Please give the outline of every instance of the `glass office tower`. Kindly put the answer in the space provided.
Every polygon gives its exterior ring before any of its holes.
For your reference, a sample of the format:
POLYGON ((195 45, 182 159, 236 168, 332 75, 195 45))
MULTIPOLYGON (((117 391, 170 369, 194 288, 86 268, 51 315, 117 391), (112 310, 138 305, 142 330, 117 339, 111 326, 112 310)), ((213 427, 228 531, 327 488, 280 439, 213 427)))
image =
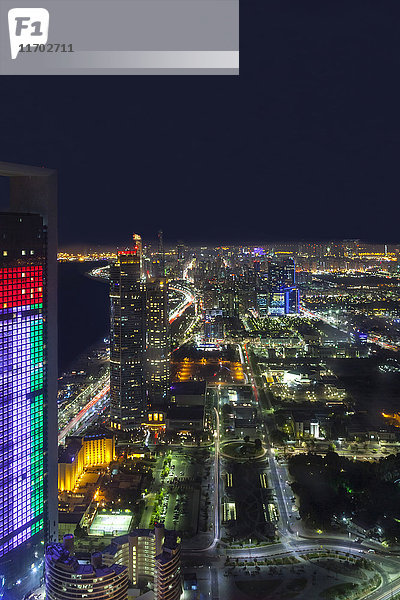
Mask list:
POLYGON ((136 243, 134 250, 119 251, 117 261, 110 269, 111 332, 110 341, 110 390, 111 404, 110 408, 111 424, 113 428, 126 430, 134 429, 142 424, 145 418, 147 411, 144 364, 146 315, 146 293, 142 270, 141 244, 136 243))
POLYGON ((268 260, 268 287, 269 299, 268 314, 272 316, 279 316, 299 314, 299 304, 300 300, 299 291, 296 285, 295 264, 292 258, 268 260))

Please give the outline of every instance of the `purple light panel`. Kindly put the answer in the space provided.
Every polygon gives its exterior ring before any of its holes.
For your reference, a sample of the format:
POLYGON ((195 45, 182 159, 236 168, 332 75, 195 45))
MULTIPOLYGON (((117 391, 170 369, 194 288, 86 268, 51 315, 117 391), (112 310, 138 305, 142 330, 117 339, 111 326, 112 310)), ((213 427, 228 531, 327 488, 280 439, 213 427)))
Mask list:
POLYGON ((16 267, 0 269, 0 557, 28 539, 43 528, 43 407, 44 389, 43 324, 43 267, 16 267))

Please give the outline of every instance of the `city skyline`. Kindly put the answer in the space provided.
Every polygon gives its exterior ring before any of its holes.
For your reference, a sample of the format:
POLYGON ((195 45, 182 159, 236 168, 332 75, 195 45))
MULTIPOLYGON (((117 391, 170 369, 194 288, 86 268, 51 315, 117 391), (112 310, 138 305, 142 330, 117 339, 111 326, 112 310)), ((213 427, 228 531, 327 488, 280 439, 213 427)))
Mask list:
MULTIPOLYGON (((153 600, 194 600, 197 593, 236 600, 236 589, 251 599, 253 590, 245 576, 253 575, 256 586, 295 586, 297 600, 309 599, 313 586, 328 594, 333 586, 306 570, 301 590, 288 567, 283 578, 270 568, 284 554, 284 565, 297 565, 310 552, 324 559, 321 542, 359 573, 365 568, 372 573, 361 583, 338 583, 364 596, 372 590, 378 600, 380 587, 400 589, 400 580, 391 574, 391 553, 400 544, 400 528, 397 520, 400 441, 397 391, 400 385, 400 308, 400 245, 362 243, 358 240, 291 242, 260 246, 191 246, 181 241, 168 250, 160 232, 157 246, 148 247, 139 233, 131 234, 122 251, 89 255, 59 253, 60 294, 63 298, 71 271, 77 274, 72 291, 78 302, 59 315, 59 323, 68 322, 68 336, 76 348, 72 366, 59 370, 57 404, 54 383, 43 416, 58 407, 58 526, 53 534, 47 533, 31 564, 39 594, 62 600, 66 590, 78 599, 100 594, 127 600, 128 588, 153 600), (73 324, 85 301, 90 302, 90 321, 110 317, 106 328, 78 357, 78 346, 87 336, 85 321, 73 324), (106 289, 106 302, 94 303, 100 285, 106 289), (393 391, 386 388, 381 375, 395 376, 393 391), (379 399, 365 392, 366 381, 379 399), (93 283, 85 292, 81 281, 93 283), (250 551, 257 560, 247 561, 250 551)), ((26 317, 44 321, 50 347, 55 333, 49 279, 56 257, 55 234, 42 200, 52 198, 52 172, 2 163, 2 173, 23 179, 11 182, 11 212, 0 214, 3 308, 7 333, 0 338, 4 382, 11 372, 14 380, 24 382, 27 365, 20 325, 26 317), (18 302, 32 312, 10 320, 9 310, 20 310, 18 302), (42 258, 51 247, 52 262, 42 258)), ((23 515, 31 500, 28 477, 24 478, 25 460, 35 462, 35 449, 14 435, 10 443, 20 471, 13 480, 23 515)), ((19 600, 31 581, 14 571, 4 578, 5 599, 19 600)), ((38 378, 37 369, 55 365, 54 356, 41 355, 37 323, 29 353, 35 364, 33 386, 38 378)), ((10 398, 20 408, 12 413, 11 425, 24 431, 24 395, 14 382, 10 398)), ((51 421, 43 420, 39 443, 41 449, 55 432, 55 414, 51 421)), ((48 510, 56 511, 55 484, 48 478, 48 510)), ((38 390, 34 387, 25 394, 32 407, 38 390)), ((8 409, 7 389, 2 385, 2 408, 8 409)), ((2 522, 9 529, 13 523, 6 514, 2 522)))
MULTIPOLYGON (((146 62, 166 54, 167 60, 227 60, 233 48, 206 50, 182 25, 170 48, 164 48, 164 34, 171 31, 164 0, 134 1, 158 20, 156 52, 137 19, 119 21, 118 50, 95 52, 71 39, 25 44, 44 33, 43 23, 10 9, 8 23, 12 45, 12 15, 17 14, 15 40, 25 41, 13 63, 16 68, 61 61, 63 76, 4 76, 0 104, 0 170, 0 600, 242 600, 400 600, 400 233, 398 228, 400 131, 400 3, 396 0, 351 0, 347 2, 244 0, 240 3, 240 75, 169 76, 128 76, 128 63, 142 58, 140 47, 128 51, 129 45, 143 43, 146 62), (103 60, 126 63, 124 75, 85 76, 79 60, 103 60), (179 37, 188 38, 189 55, 177 48, 179 37)), ((191 25, 238 29, 238 0, 212 0, 216 19, 192 18, 191 25), (222 4, 236 8, 235 18, 219 17, 222 4)), ((90 33, 112 44, 105 26, 96 15, 90 33)), ((47 16, 50 37, 59 25, 55 10, 32 9, 47 16)), ((170 0, 184 12, 204 1, 170 0)), ((127 2, 104 3, 115 17, 127 2)), ((60 3, 63 27, 71 16, 68 3, 60 3)), ((74 36, 86 28, 74 18, 74 36)))

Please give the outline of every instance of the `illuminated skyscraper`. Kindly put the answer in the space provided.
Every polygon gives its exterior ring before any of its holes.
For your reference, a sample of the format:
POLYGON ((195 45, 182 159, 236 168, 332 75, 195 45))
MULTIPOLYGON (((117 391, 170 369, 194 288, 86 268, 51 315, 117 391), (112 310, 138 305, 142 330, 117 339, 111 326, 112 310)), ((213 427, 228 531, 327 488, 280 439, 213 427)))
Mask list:
POLYGON ((299 291, 295 284, 296 283, 295 274, 295 264, 293 258, 288 258, 277 260, 268 260, 268 292, 269 296, 268 311, 268 315, 277 316, 296 314, 299 312, 299 291))
POLYGON ((160 256, 161 269, 160 276, 163 277, 165 276, 165 257, 163 239, 163 234, 162 230, 159 230, 158 235, 158 252, 160 256))
POLYGON ((8 212, 0 213, 0 596, 4 598, 22 598, 27 590, 35 589, 43 569, 43 542, 57 540, 57 281, 56 194, 57 184, 56 173, 50 170, 0 163, 0 175, 10 177, 10 207, 8 212))
POLYGON ((150 264, 150 268, 147 273, 149 277, 154 278, 158 278, 165 277, 165 255, 163 241, 163 234, 162 230, 158 230, 158 246, 157 251, 153 251, 149 260, 150 264))
POLYGON ((264 272, 257 272, 256 275, 256 293, 257 307, 258 313, 260 317, 264 317, 268 315, 268 310, 270 302, 270 289, 268 279, 268 274, 264 272))
POLYGON ((168 397, 170 372, 169 365, 170 340, 169 331, 167 282, 165 278, 153 278, 145 281, 142 260, 142 246, 140 236, 134 234, 135 249, 119 252, 117 261, 110 269, 111 330, 110 379, 111 401, 111 424, 116 429, 133 429, 141 425, 146 419, 148 407, 162 409, 168 397))
POLYGON ((268 260, 268 282, 271 292, 278 291, 286 287, 292 287, 295 283, 295 265, 292 258, 286 258, 284 259, 268 260))
POLYGON ((138 234, 133 234, 133 241, 134 247, 133 249, 139 257, 141 274, 143 269, 142 258, 142 240, 140 235, 138 234))
POLYGON ((167 401, 170 384, 170 363, 169 359, 170 345, 168 310, 168 289, 167 282, 165 278, 153 279, 146 282, 146 387, 148 403, 152 409, 157 408, 163 408, 167 401))
POLYGON ((137 239, 135 249, 119 252, 117 261, 110 269, 111 329, 110 348, 110 369, 111 425, 117 429, 133 429, 142 423, 146 415, 147 405, 145 387, 144 361, 146 316, 146 292, 142 269, 141 243, 137 239))

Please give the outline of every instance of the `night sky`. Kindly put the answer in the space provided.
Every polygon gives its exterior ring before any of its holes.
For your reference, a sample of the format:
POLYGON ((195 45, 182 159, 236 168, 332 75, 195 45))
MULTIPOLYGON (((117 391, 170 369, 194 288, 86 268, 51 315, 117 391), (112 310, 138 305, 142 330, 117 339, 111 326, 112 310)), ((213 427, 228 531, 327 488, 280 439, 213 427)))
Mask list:
POLYGON ((400 123, 400 2, 339 0, 241 0, 240 76, 160 76, 2 77, 0 100, 0 160, 55 167, 59 172, 60 244, 123 244, 135 230, 146 239, 155 238, 160 227, 168 244, 180 239, 189 243, 254 242, 284 239, 359 238, 380 241, 400 241, 399 225, 400 123))

